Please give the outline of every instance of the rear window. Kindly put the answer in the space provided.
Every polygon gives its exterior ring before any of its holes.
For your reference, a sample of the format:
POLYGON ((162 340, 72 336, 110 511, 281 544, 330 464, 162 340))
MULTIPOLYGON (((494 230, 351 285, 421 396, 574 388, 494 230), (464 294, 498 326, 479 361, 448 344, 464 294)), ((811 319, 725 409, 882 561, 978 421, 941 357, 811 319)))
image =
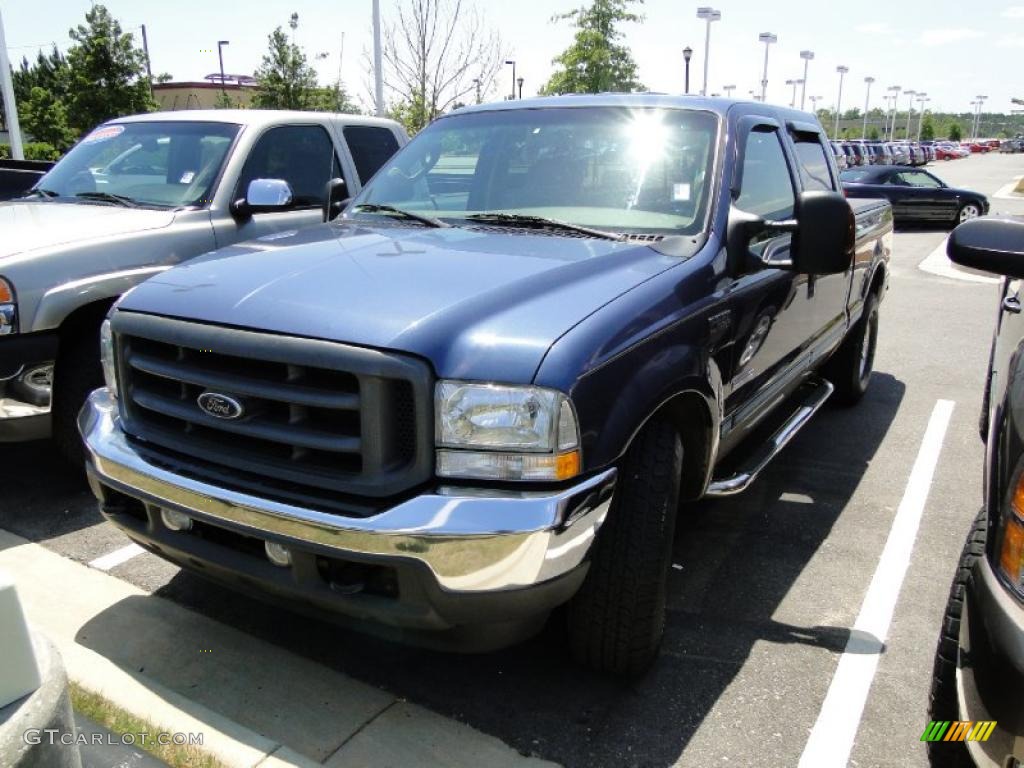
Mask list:
POLYGON ((372 126, 348 126, 343 129, 344 137, 348 145, 361 182, 365 184, 398 149, 398 142, 390 129, 372 126))
POLYGON ((841 172, 840 177, 841 181, 845 183, 864 183, 870 181, 874 175, 871 171, 863 169, 849 169, 841 172))

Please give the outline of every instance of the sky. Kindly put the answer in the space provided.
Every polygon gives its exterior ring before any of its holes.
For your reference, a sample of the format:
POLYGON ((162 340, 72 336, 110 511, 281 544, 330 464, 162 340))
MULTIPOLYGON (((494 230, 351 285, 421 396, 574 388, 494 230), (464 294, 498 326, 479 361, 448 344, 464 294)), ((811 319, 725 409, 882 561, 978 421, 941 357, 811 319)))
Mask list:
MULTIPOLYGON (((888 85, 928 93, 930 110, 968 112, 976 95, 987 94, 986 111, 1008 112, 1011 96, 1024 97, 1024 4, 1010 0, 976 0, 968 5, 956 0, 860 0, 856 2, 773 0, 717 0, 723 18, 711 26, 708 92, 718 92, 729 83, 737 86, 733 96, 746 98, 760 88, 764 51, 757 34, 772 31, 779 39, 769 50, 768 101, 788 105, 794 93, 784 81, 803 77, 802 49, 816 52, 808 73, 807 96, 821 96, 818 106, 834 108, 838 94, 838 65, 850 67, 843 84, 842 108, 865 107, 866 77, 874 77, 870 106, 881 106, 888 85)), ((154 74, 168 72, 177 80, 195 80, 218 71, 216 40, 226 38, 225 71, 250 75, 258 66, 273 27, 286 26, 291 12, 300 14, 297 38, 326 84, 341 77, 352 94, 367 104, 370 100, 363 58, 372 45, 370 0, 223 0, 219 2, 184 0, 107 0, 106 5, 128 31, 146 25, 154 74)), ((697 4, 678 0, 650 0, 636 7, 645 20, 622 27, 639 68, 640 79, 650 90, 680 94, 684 79, 683 47, 694 49, 691 65, 691 92, 699 92, 703 75, 705 22, 696 18, 697 4)), ((551 60, 571 42, 573 31, 568 23, 551 19, 586 0, 463 0, 472 3, 500 33, 524 81, 523 96, 534 95, 553 70, 551 60)), ((68 28, 82 22, 90 0, 0 0, 11 63, 54 43, 66 50, 68 28)), ((501 98, 511 90, 511 67, 506 67, 489 98, 501 98)), ((381 0, 382 14, 387 22, 398 0, 381 0)), ((898 108, 906 111, 908 99, 902 96, 898 108)))

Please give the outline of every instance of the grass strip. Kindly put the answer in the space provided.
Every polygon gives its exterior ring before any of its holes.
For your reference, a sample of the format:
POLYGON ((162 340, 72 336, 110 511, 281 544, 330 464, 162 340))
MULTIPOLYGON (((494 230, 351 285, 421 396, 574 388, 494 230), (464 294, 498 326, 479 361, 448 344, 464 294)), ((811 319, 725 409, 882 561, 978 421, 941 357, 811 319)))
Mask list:
POLYGON ((196 745, 168 744, 158 744, 155 734, 171 730, 152 723, 121 708, 102 696, 86 689, 72 681, 69 685, 73 709, 121 736, 130 734, 134 736, 134 746, 147 751, 173 768, 226 768, 225 764, 196 745), (143 733, 149 734, 144 743, 141 737, 143 733))

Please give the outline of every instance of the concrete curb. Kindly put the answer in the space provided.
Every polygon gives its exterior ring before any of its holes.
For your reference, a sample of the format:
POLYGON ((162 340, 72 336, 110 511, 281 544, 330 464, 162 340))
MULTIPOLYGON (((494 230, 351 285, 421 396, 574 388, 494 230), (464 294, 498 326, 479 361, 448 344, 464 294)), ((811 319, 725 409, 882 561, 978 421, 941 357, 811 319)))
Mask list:
POLYGON ((478 766, 538 768, 552 763, 525 757, 496 738, 416 706, 166 600, 152 596, 119 579, 66 558, 0 529, 0 566, 14 573, 29 621, 44 630, 62 652, 69 678, 125 709, 171 732, 203 733, 202 748, 233 768, 283 768, 287 766, 478 766))

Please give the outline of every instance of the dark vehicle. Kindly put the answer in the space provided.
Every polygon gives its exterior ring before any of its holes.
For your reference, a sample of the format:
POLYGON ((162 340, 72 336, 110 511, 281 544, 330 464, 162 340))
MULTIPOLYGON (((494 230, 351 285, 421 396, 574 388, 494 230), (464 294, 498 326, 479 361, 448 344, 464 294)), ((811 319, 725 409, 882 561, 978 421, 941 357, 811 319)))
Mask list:
POLYGON ((868 153, 863 145, 851 142, 846 142, 844 147, 852 160, 849 164, 850 167, 858 167, 870 165, 870 159, 868 153))
POLYGON ((846 153, 839 142, 835 141, 830 141, 829 143, 832 150, 834 160, 837 166, 840 171, 845 170, 848 166, 848 157, 846 153))
POLYGON ((955 224, 987 214, 989 210, 989 202, 984 195, 968 190, 950 187, 928 171, 906 166, 883 166, 847 170, 840 173, 844 192, 848 198, 886 198, 891 203, 896 222, 942 222, 955 224))
MULTIPOLYGON (((742 492, 830 396, 847 405, 859 401, 870 381, 892 240, 891 213, 886 201, 859 201, 855 212, 841 194, 826 135, 812 115, 758 103, 639 94, 520 100, 465 108, 435 120, 394 156, 331 223, 222 249, 151 279, 120 300, 103 326, 102 347, 108 387, 94 392, 80 418, 92 488, 107 519, 165 558, 227 582, 351 624, 426 643, 495 648, 539 630, 554 607, 567 603, 568 646, 579 662, 614 673, 639 674, 656 656, 665 623, 665 599, 678 502, 742 492)), ((266 185, 287 192, 285 180, 265 179, 266 185)))
POLYGON ((54 162, 0 159, 0 201, 19 197, 29 191, 49 169, 54 166, 54 162))
POLYGON ((930 703, 931 719, 986 723, 987 740, 929 743, 934 765, 963 765, 966 751, 976 765, 997 768, 1024 765, 1024 531, 1024 395, 1024 319, 1018 294, 1024 274, 1024 221, 991 219, 965 223, 951 234, 947 254, 956 264, 1005 276, 991 352, 980 425, 981 436, 986 445, 984 480, 984 504, 968 534, 951 588, 936 653, 930 703))

